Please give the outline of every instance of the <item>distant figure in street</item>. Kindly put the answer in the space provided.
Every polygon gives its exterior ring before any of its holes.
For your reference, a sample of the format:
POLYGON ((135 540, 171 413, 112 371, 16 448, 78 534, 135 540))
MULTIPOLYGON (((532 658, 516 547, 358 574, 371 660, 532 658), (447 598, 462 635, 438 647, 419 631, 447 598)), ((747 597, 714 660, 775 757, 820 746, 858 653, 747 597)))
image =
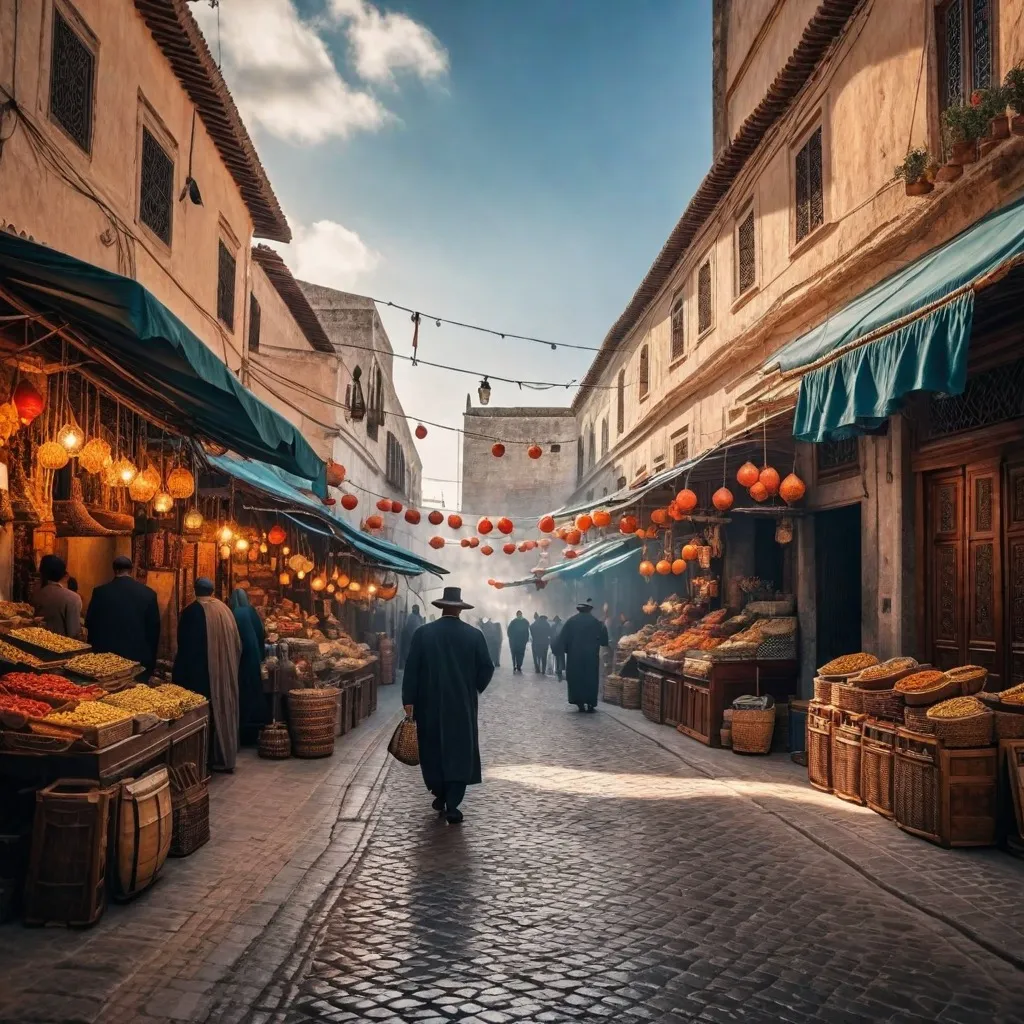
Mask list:
POLYGON ((506 631, 509 642, 513 669, 513 674, 522 674, 522 668, 526 647, 530 637, 530 624, 524 617, 522 611, 516 611, 516 616, 509 624, 506 631))
POLYGON ((537 674, 546 675, 546 668, 548 649, 551 634, 550 625, 546 615, 535 616, 534 622, 530 625, 531 643, 535 673, 537 674))
POLYGON ((265 633, 263 622, 244 589, 236 588, 232 593, 229 604, 235 619, 241 643, 241 652, 238 675, 239 723, 239 742, 244 745, 250 745, 256 742, 259 729, 270 721, 268 702, 263 690, 261 670, 264 655, 265 633))
POLYGON ((42 617, 46 628, 52 632, 69 637, 77 637, 81 630, 81 614, 82 602, 80 596, 62 584, 67 574, 65 561, 52 553, 42 556, 39 567, 41 586, 35 591, 32 601, 36 615, 42 617))
POLYGON ((556 641, 556 654, 560 652, 565 657, 569 704, 574 704, 582 711, 591 712, 595 710, 598 696, 600 657, 600 647, 608 647, 609 639, 606 627, 593 616, 593 602, 589 599, 577 606, 577 614, 566 621, 556 641))
POLYGON ((238 746, 239 718, 239 699, 238 676, 242 645, 234 615, 227 605, 214 597, 214 583, 206 577, 195 580, 195 600, 181 612, 178 627, 178 648, 171 677, 175 683, 201 694, 209 700, 211 715, 211 766, 214 770, 230 772, 234 770, 238 746))
POLYGON ((551 634, 550 638, 552 655, 554 662, 554 667, 558 682, 562 681, 565 669, 565 655, 557 649, 557 640, 564 625, 563 620, 556 614, 551 621, 551 634))
POLYGON ((399 650, 399 668, 403 669, 406 662, 414 633, 424 624, 424 620, 420 613, 419 605, 414 605, 403 626, 400 637, 399 650))
POLYGON ((480 621, 479 628, 484 637, 487 644, 489 654, 493 665, 497 667, 500 661, 501 631, 500 625, 494 622, 487 617, 483 617, 480 621))
POLYGON ((449 824, 459 824, 464 818, 459 808, 468 785, 482 782, 477 723, 478 697, 490 682, 494 669, 483 634, 476 628, 460 620, 460 613, 473 607, 462 600, 460 587, 445 587, 442 598, 431 603, 443 610, 441 619, 423 627, 414 634, 406 664, 402 692, 404 704, 416 721, 421 771, 427 788, 434 796, 433 809, 444 814, 449 824))
POLYGON ((93 589, 85 621, 89 642, 96 653, 113 653, 137 662, 144 666, 150 676, 155 669, 161 629, 160 615, 156 591, 133 578, 131 559, 121 554, 113 560, 114 579, 93 589))

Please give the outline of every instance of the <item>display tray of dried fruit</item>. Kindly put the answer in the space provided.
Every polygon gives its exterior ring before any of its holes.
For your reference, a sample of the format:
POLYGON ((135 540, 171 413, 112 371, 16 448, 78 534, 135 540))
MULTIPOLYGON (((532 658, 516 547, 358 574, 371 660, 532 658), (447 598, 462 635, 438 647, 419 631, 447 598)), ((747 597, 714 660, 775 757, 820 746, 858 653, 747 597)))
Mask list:
POLYGON ((121 709, 105 708, 101 705, 97 707, 78 709, 65 713, 55 712, 41 720, 33 720, 29 723, 31 731, 38 735, 61 736, 72 736, 93 748, 98 749, 112 745, 132 736, 135 727, 134 716, 126 712, 116 719, 113 714, 121 709))
POLYGON ((41 628, 29 627, 14 630, 4 635, 3 639, 17 648, 24 651, 38 659, 44 667, 51 668, 58 664, 62 664, 72 656, 90 652, 91 646, 82 642, 68 638, 41 628))

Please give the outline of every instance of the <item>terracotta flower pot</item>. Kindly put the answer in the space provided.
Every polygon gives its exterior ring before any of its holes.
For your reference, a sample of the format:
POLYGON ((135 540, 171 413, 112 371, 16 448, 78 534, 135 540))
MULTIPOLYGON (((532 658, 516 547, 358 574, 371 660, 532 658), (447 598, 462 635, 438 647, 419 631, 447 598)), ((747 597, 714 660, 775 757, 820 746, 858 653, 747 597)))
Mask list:
POLYGON ((1016 114, 1009 119, 1010 130, 1013 135, 1024 136, 1024 114, 1016 114))
POLYGON ((935 178, 936 182, 947 183, 958 180, 963 175, 963 169, 961 165, 950 162, 941 167, 936 174, 935 178))
POLYGON ((914 197, 923 196, 932 192, 934 188, 933 183, 924 178, 911 182, 906 182, 905 187, 906 195, 914 197))
POLYGON ((952 144, 952 152, 948 162, 962 166, 974 163, 978 160, 978 147, 977 140, 965 141, 952 144))
POLYGON ((987 137, 979 141, 979 145, 978 150, 980 159, 983 159, 991 152, 999 146, 1004 139, 987 137))
POLYGON ((1009 120, 1005 115, 994 118, 990 122, 990 138, 998 140, 1003 140, 1008 138, 1010 134, 1010 129, 1009 120))

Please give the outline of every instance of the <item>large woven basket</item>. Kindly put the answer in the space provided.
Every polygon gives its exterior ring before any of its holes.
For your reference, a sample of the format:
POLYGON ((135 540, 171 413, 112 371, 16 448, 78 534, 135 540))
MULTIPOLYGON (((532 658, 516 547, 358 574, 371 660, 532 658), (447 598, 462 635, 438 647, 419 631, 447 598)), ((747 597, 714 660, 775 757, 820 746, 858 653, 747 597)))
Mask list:
POLYGON ((814 700, 824 705, 831 705, 832 695, 832 682, 817 675, 813 680, 814 690, 814 700))
POLYGON ((808 781, 813 787, 825 792, 832 792, 831 751, 831 740, 835 713, 830 704, 812 702, 808 704, 806 734, 808 781))
POLYGON ((641 708, 642 698, 642 693, 641 680, 637 678, 622 677, 621 690, 621 706, 626 709, 630 709, 637 710, 641 708))
POLYGON ((902 694, 894 689, 884 690, 864 690, 862 697, 862 711, 870 717, 902 722, 905 703, 902 694))
POLYGON ((317 689, 293 689, 288 693, 290 726, 293 755, 300 758, 317 758, 333 755, 339 690, 333 687, 317 689))
POLYGON ((190 763, 177 769, 171 769, 172 787, 172 836, 169 856, 187 857, 210 840, 209 793, 206 779, 199 780, 195 764, 190 763))
MULTIPOLYGON (((945 676, 937 681, 929 689, 901 691, 907 706, 924 707, 952 698, 961 694, 961 683, 957 680, 945 676)), ((896 688, 900 689, 898 683, 896 688)))
POLYGON ((988 671, 984 667, 975 665, 968 665, 951 669, 946 672, 946 678, 959 684, 961 695, 970 696, 983 690, 988 676, 988 671))
POLYGON ((623 678, 614 674, 610 674, 605 677, 602 687, 602 700, 607 703, 617 705, 621 704, 623 685, 623 678))
POLYGON ((775 718, 775 707, 764 710, 742 710, 734 709, 731 722, 732 748, 736 753, 766 754, 770 752, 774 730, 775 718))
POLYGON ((276 722, 266 726, 259 731, 257 755, 266 759, 286 759, 291 757, 291 738, 286 724, 282 722, 276 722))
POLYGON ((904 709, 904 723, 907 728, 917 733, 934 734, 934 724, 932 720, 927 718, 927 708, 906 706, 904 709))
POLYGON ((995 711, 995 732, 997 739, 1024 739, 1024 714, 1010 713, 1002 711, 995 711))
POLYGON ((838 710, 859 714, 864 712, 863 703, 864 691, 850 685, 834 682, 831 686, 831 702, 838 710))
POLYGON ((986 709, 976 714, 965 717, 948 719, 940 718, 928 719, 932 723, 934 735, 948 748, 977 748, 991 746, 993 741, 994 715, 992 711, 986 709))

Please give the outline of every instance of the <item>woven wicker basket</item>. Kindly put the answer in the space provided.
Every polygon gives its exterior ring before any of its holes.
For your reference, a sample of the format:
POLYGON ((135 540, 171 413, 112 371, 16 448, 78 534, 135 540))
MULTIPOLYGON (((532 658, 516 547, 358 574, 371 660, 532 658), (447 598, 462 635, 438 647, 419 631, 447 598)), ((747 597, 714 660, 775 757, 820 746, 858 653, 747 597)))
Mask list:
POLYGON ((720 740, 722 748, 732 748, 732 733, 731 728, 720 728, 720 740))
POLYGON ((929 719, 933 726, 933 734, 948 748, 978 748, 993 745, 994 712, 986 709, 979 713, 965 717, 949 719, 939 718, 929 719))
POLYGON ((832 700, 832 682, 816 675, 814 679, 814 700, 822 704, 829 705, 832 700))
POLYGON ((906 691, 900 690, 907 706, 924 707, 952 698, 961 694, 961 684, 956 680, 952 680, 945 676, 928 689, 906 691))
POLYGON ((961 695, 971 696, 983 690, 987 679, 988 671, 983 666, 969 665, 948 670, 946 674, 947 679, 959 683, 961 695))
POLYGON ((906 706, 904 709, 904 722, 907 728, 917 733, 934 734, 934 725, 933 721, 927 718, 927 708, 923 707, 918 707, 906 706))
POLYGON ((286 759, 291 757, 291 738, 286 724, 282 722, 275 722, 264 727, 259 732, 257 753, 261 758, 270 759, 286 759))
POLYGON ((831 703, 840 710, 858 714, 863 713, 863 698, 865 692, 853 686, 837 682, 831 684, 831 703))
POLYGON ((613 674, 609 674, 605 679, 602 686, 602 700, 606 703, 617 705, 621 705, 623 686, 623 682, 622 677, 613 674))
POLYGON ((293 689, 288 693, 290 728, 292 739, 292 754, 301 758, 315 758, 329 756, 333 754, 339 690, 333 687, 317 689, 293 689))
POLYGON ((734 710, 731 722, 732 748, 737 753, 766 754, 770 752, 774 730, 775 716, 775 707, 764 710, 734 710))
POLYGON ((862 700, 863 712, 871 717, 902 722, 905 703, 903 696, 900 692, 893 689, 885 690, 864 690, 862 700))
POLYGON ((1024 714, 1010 713, 1002 711, 995 711, 995 734, 997 739, 1024 739, 1024 714))
POLYGON ((633 678, 623 677, 621 684, 621 706, 625 709, 630 709, 637 710, 641 708, 642 699, 641 690, 641 682, 639 678, 633 678))
POLYGON ((186 857, 210 840, 209 795, 208 784, 203 781, 183 790, 177 790, 172 787, 172 806, 173 812, 172 837, 169 855, 175 857, 186 857))

